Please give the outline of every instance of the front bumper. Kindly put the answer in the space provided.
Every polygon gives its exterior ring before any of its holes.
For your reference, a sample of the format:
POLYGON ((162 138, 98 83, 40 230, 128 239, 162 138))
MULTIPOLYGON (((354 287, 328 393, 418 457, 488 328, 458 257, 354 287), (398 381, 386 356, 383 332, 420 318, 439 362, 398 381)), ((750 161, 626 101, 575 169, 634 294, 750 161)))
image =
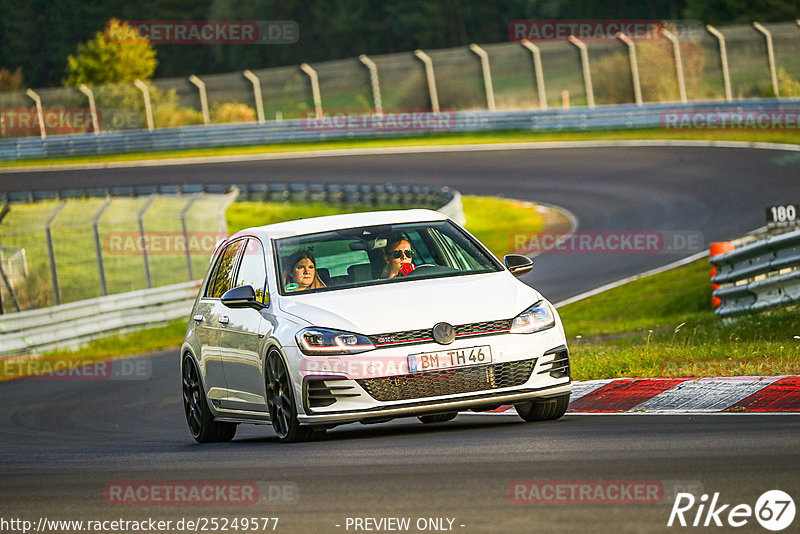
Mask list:
MULTIPOLYGON (((410 374, 406 365, 409 349, 388 349, 369 352, 359 363, 373 373, 354 373, 352 365, 348 366, 348 372, 335 372, 332 366, 300 369, 298 398, 302 398, 303 413, 297 414, 301 423, 320 424, 365 421, 518 403, 533 399, 562 395, 572 391, 567 346, 557 329, 548 332, 526 335, 504 335, 470 340, 461 345, 490 345, 493 355, 492 364, 451 368, 432 372, 410 374), (376 366, 382 372, 373 372, 376 366)), ((440 345, 414 347, 413 351, 442 350, 440 345)))
POLYGON ((512 404, 562 395, 571 392, 571 382, 560 385, 554 385, 539 389, 528 389, 520 391, 492 394, 463 395, 457 399, 442 401, 428 401, 392 408, 379 407, 374 409, 313 415, 297 415, 301 423, 311 424, 342 423, 375 419, 422 415, 428 413, 436 413, 465 410, 478 407, 497 404, 512 404))

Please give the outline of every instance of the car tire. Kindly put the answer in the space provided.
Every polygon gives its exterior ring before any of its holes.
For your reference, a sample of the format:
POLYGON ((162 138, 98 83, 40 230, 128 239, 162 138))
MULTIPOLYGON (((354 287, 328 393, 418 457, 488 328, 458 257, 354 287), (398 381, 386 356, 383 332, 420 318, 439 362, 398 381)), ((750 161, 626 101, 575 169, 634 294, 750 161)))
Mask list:
POLYGON ((449 412, 445 413, 418 416, 419 421, 425 424, 438 423, 446 422, 454 419, 458 414, 458 412, 449 412))
POLYGON ((266 362, 266 393, 268 410, 274 431, 281 442, 289 443, 306 441, 315 433, 312 427, 301 426, 298 420, 295 399, 287 368, 282 358, 277 352, 273 351, 269 355, 266 362))
POLYGON ((519 416, 524 420, 528 422, 536 422, 541 421, 556 420, 562 417, 566 412, 569 405, 570 393, 542 400, 535 400, 514 405, 519 416))
POLYGON ((184 411, 189 429, 193 437, 198 443, 223 442, 232 440, 236 433, 237 423, 231 423, 214 421, 214 417, 209 408, 198 370, 193 358, 187 354, 184 358, 182 369, 182 384, 184 411))

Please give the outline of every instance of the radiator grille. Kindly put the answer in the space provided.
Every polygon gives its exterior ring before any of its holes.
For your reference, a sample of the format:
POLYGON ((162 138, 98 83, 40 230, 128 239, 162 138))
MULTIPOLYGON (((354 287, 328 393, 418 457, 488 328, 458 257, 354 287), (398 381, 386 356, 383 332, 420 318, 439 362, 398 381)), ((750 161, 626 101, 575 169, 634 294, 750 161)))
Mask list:
POLYGON ((528 381, 536 362, 536 358, 527 360, 441 370, 390 377, 371 379, 364 379, 356 381, 375 399, 384 402, 441 396, 519 386, 528 381))
MULTIPOLYGON (((420 344, 429 342, 433 340, 432 327, 430 328, 373 335, 368 337, 376 347, 384 347, 401 344, 406 345, 420 344)), ((481 335, 490 335, 506 333, 510 330, 512 319, 503 320, 487 321, 454 326, 457 339, 467 337, 481 335)))

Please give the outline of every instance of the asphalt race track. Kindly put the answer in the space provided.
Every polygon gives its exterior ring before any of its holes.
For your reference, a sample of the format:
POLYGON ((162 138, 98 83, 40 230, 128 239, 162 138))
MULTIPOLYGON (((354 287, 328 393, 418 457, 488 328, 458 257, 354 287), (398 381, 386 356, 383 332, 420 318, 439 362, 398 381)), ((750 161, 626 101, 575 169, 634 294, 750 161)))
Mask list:
POLYGON ((662 485, 665 494, 675 487, 695 488, 709 493, 720 492, 724 502, 754 505, 761 492, 778 488, 796 497, 800 491, 798 436, 800 432, 800 417, 760 415, 598 416, 569 415, 557 422, 532 424, 510 415, 462 415, 452 422, 428 426, 408 418, 370 427, 356 424, 336 428, 320 441, 294 445, 280 445, 269 427, 244 426, 233 443, 196 446, 186 428, 180 400, 177 352, 152 357, 152 378, 144 381, 64 381, 26 380, 2 384, 3 404, 0 414, 0 492, 4 517, 67 519, 178 519, 182 517, 280 517, 277 532, 343 533, 346 517, 455 517, 455 532, 666 532, 670 504, 555 504, 513 503, 508 488, 517 481, 646 481, 662 485), (134 481, 166 482, 185 481, 232 481, 293 487, 286 501, 267 503, 187 505, 108 504, 104 492, 108 485, 134 481))
MULTIPOLYGON (((322 440, 296 445, 280 445, 269 427, 242 426, 233 443, 199 446, 190 438, 182 413, 177 351, 148 357, 151 372, 137 380, 28 380, 0 383, 0 517, 27 519, 85 519, 168 520, 209 518, 279 517, 276 532, 356 532, 352 518, 411 518, 410 532, 667 532, 671 494, 682 489, 719 496, 719 503, 754 505, 766 490, 778 489, 800 498, 800 417, 793 415, 571 415, 552 423, 527 424, 513 415, 461 415, 452 422, 427 426, 406 418, 375 426, 349 425, 330 430, 322 440), (254 484, 259 488, 259 503, 235 504, 219 498, 201 505, 167 504, 154 498, 120 506, 106 493, 110 487, 146 481, 165 486, 179 481, 254 484), (658 503, 609 504, 565 498, 557 504, 513 502, 518 481, 536 481, 539 485, 598 484, 656 484, 658 503), (417 528, 420 518, 445 518, 438 528, 417 528)), ((797 202, 799 163, 779 165, 780 151, 725 148, 628 147, 339 157, 103 170, 0 174, 0 190, 161 183, 276 181, 432 183, 452 186, 466 194, 494 194, 561 205, 577 215, 581 230, 662 230, 703 232, 705 243, 734 237, 764 224, 764 207, 773 204, 797 202)), ((680 254, 601 255, 551 254, 540 257, 528 280, 552 300, 560 300, 611 281, 674 261, 680 254)), ((737 532, 765 532, 753 517, 737 532)), ((688 530, 734 531, 727 523, 724 528, 699 527, 688 530)), ((694 521, 697 505, 685 517, 694 521)))
MULTIPOLYGON (((0 174, 0 190, 63 189, 74 187, 105 187, 148 184, 279 182, 434 184, 451 186, 465 194, 492 195, 550 203, 568 209, 578 217, 580 231, 660 231, 701 232, 705 249, 710 242, 734 238, 765 224, 765 207, 797 200, 800 159, 785 151, 738 148, 641 146, 478 151, 360 156, 344 156, 204 164, 0 174)), ((537 259, 535 269, 524 279, 554 302, 679 259, 687 254, 548 254, 537 259)))

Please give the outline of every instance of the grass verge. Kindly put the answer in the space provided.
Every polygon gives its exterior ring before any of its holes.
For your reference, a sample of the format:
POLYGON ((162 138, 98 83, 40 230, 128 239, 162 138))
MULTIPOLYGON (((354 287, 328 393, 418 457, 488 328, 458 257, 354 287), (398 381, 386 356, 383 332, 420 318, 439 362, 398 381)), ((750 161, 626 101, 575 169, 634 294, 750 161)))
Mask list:
POLYGON ((715 376, 778 375, 799 374, 800 348, 800 314, 796 308, 738 317, 722 320, 715 315, 710 306, 709 262, 705 258, 667 272, 643 278, 561 308, 559 312, 564 323, 570 348, 574 379, 579 380, 625 377, 682 377, 715 376))
POLYGON ((658 128, 592 131, 536 132, 516 130, 459 134, 455 133, 413 137, 400 137, 388 139, 352 140, 345 139, 320 142, 287 143, 251 146, 210 148, 174 151, 75 156, 54 158, 42 158, 0 162, 0 168, 10 168, 37 165, 57 165, 118 162, 183 158, 244 155, 274 153, 286 153, 319 150, 323 150, 462 144, 528 142, 623 140, 692 140, 758 142, 800 144, 800 132, 769 130, 765 131, 733 130, 670 130, 658 128))
MULTIPOLYGON (((639 279, 560 309, 570 347, 574 380, 626 377, 675 377, 773 375, 800 374, 800 310, 794 308, 721 320, 710 309, 709 265, 706 258, 673 270, 639 279)), ((508 236, 522 227, 534 230, 541 228, 542 218, 529 204, 509 200, 478 197, 464 197, 464 207, 468 220, 467 228, 500 257, 510 249, 508 236), (506 228, 498 228, 489 218, 498 210, 503 210, 506 228)), ((97 340, 78 352, 60 351, 45 355, 52 361, 68 358, 90 361, 137 353, 177 348, 182 341, 186 321, 176 320, 165 326, 97 340)), ((331 206, 311 206, 300 208, 288 205, 271 206, 257 203, 238 203, 228 209, 228 222, 230 230, 302 216, 333 214, 331 206)))
MULTIPOLYGON (((466 227, 499 257, 510 252, 510 235, 521 228, 534 232, 542 229, 543 213, 534 204, 507 199, 465 196, 462 200, 467 223, 466 227), (498 224, 492 222, 492 216, 499 211, 504 213, 503 221, 498 224)), ((51 351, 37 359, 37 369, 51 369, 67 361, 87 363, 128 355, 178 348, 182 342, 186 327, 186 319, 178 319, 164 326, 111 336, 92 341, 78 351, 66 350, 51 351)), ((372 210, 371 206, 352 205, 343 207, 320 204, 303 205, 247 202, 231 204, 226 213, 228 228, 231 233, 244 228, 295 219, 372 210)), ((0 380, 20 377, 14 366, 9 373, 0 369, 0 380)))

